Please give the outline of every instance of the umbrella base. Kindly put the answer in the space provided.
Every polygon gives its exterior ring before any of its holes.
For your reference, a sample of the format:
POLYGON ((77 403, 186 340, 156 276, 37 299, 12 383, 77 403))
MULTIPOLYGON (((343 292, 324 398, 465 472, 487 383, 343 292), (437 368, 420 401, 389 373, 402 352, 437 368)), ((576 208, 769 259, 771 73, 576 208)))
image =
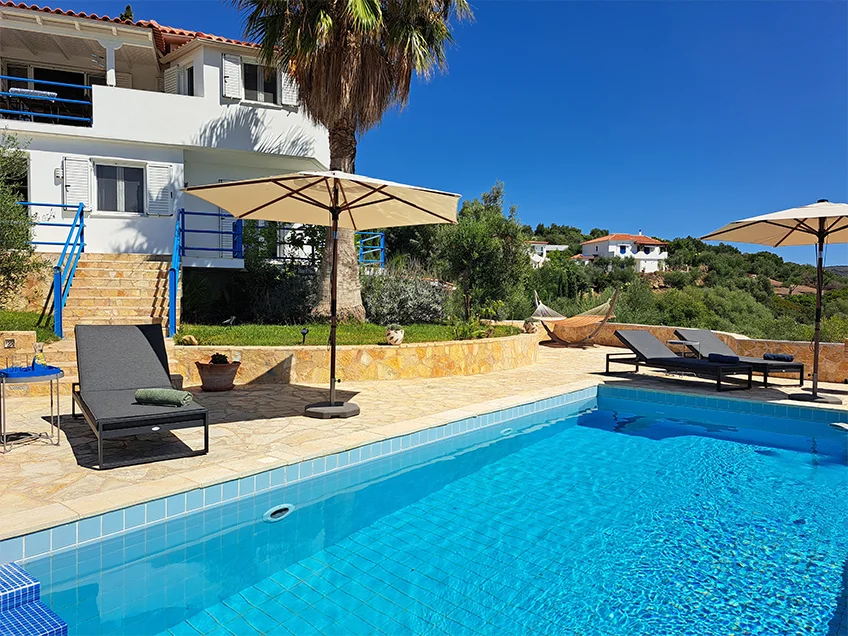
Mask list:
POLYGON ((359 406, 351 402, 337 402, 333 403, 327 402, 314 403, 306 406, 304 412, 304 416, 320 419, 345 418, 356 416, 360 414, 360 410, 359 406))
POLYGON ((832 396, 819 394, 814 396, 812 393, 796 393, 789 395, 789 399, 797 401, 831 404, 841 404, 842 402, 840 399, 832 396))

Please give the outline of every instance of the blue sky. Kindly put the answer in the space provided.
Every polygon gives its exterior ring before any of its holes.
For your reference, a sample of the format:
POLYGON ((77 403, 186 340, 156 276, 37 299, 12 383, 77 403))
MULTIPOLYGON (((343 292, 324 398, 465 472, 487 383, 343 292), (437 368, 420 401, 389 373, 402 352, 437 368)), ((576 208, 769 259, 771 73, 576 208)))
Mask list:
MULTIPOLYGON (((449 52, 449 72, 426 83, 415 81, 408 108, 388 114, 380 127, 362 136, 356 171, 373 176, 448 190, 473 198, 499 180, 505 181, 508 201, 518 205, 521 220, 532 225, 552 222, 671 237, 703 234, 735 219, 826 199, 848 202, 848 2, 534 2, 516 0, 475 2, 476 21, 456 28, 457 45, 449 52)), ((132 2, 136 18, 233 37, 242 35, 235 9, 213 0, 181 1, 132 2)), ((126 2, 65 1, 62 7, 118 15, 126 2)), ((813 248, 780 249, 784 258, 810 262, 813 248)), ((848 263, 848 245, 829 248, 829 264, 848 263)))

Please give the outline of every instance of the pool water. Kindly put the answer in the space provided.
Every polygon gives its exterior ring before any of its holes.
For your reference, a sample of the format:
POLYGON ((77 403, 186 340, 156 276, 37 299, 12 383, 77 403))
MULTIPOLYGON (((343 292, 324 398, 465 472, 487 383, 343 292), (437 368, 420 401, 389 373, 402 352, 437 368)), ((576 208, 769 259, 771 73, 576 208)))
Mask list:
POLYGON ((120 539, 120 549, 99 545, 101 569, 61 582, 55 576, 44 597, 71 625, 71 634, 263 634, 583 634, 614 635, 841 634, 846 627, 845 586, 848 575, 848 434, 825 424, 603 397, 519 419, 465 441, 470 447, 433 447, 282 489, 262 499, 233 503, 187 517, 178 534, 158 524, 120 539), (292 512, 276 524, 261 521, 263 511, 281 502, 294 504, 292 512), (106 567, 105 552, 120 555, 106 567))

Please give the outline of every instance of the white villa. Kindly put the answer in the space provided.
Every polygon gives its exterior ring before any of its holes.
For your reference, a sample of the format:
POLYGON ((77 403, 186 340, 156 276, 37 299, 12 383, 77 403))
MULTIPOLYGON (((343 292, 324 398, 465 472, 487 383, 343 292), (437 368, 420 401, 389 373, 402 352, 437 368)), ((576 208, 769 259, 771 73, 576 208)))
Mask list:
POLYGON ((534 268, 540 268, 546 261, 550 252, 560 251, 564 251, 568 250, 568 245, 560 245, 550 244, 546 241, 532 240, 528 242, 531 260, 532 264, 534 268))
POLYGON ((637 271, 641 273, 650 273, 664 270, 664 261, 668 258, 668 253, 665 249, 666 243, 650 237, 642 235, 640 230, 639 235, 616 233, 590 240, 581 243, 582 251, 579 259, 585 262, 600 257, 633 257, 637 263, 637 271))
MULTIPOLYGON (((285 74, 259 65, 254 44, 160 25, 153 21, 129 21, 0 0, 0 125, 28 144, 29 170, 26 189, 32 215, 41 223, 34 231, 38 250, 59 255, 80 202, 85 207, 84 252, 81 265, 99 255, 145 255, 150 260, 169 261, 174 248, 175 229, 181 208, 198 214, 184 216, 183 267, 242 268, 243 261, 235 243, 233 218, 214 207, 181 191, 184 186, 266 176, 302 170, 323 170, 330 163, 327 131, 309 120, 299 102, 297 90, 285 74)), ((81 295, 75 282, 68 303, 81 295)))

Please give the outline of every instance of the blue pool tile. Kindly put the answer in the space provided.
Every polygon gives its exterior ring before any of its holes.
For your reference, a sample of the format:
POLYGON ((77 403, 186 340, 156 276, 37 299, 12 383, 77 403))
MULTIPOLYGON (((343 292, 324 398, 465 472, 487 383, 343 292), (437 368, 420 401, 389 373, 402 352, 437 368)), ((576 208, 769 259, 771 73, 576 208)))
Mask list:
POLYGON ((24 536, 24 557, 27 559, 44 554, 49 552, 51 548, 51 530, 47 530, 24 536))
POLYGON ((164 499, 159 499, 146 503, 146 513, 147 523, 152 523, 164 519, 166 515, 166 503, 164 499))
POLYGON ((325 469, 328 472, 335 470, 338 466, 338 459, 337 454, 333 454, 326 457, 325 469))
POLYGON ((255 476, 255 489, 258 493, 260 491, 267 490, 271 485, 270 480, 271 474, 268 470, 267 472, 260 473, 255 476))
POLYGON ((326 461, 324 457, 313 459, 312 466, 312 474, 315 476, 322 474, 326 471, 326 461))
POLYGON ((58 550, 73 545, 77 543, 77 523, 75 522, 53 528, 52 533, 52 550, 58 550))
POLYGON ((238 492, 239 496, 242 496, 252 494, 255 492, 255 480, 254 476, 250 476, 240 479, 238 482, 238 492))
POLYGON ((304 479, 308 478, 312 476, 313 464, 312 460, 308 460, 300 463, 300 469, 299 471, 300 475, 300 479, 304 479))
POLYGON ((187 512, 196 510, 202 508, 204 505, 204 494, 202 489, 196 489, 186 493, 186 501, 185 508, 187 512))
POLYGON ((78 522, 78 541, 80 543, 98 538, 101 536, 101 516, 89 517, 78 522))
POLYGON ((350 462, 350 456, 349 452, 345 451, 346 452, 339 453, 337 462, 339 468, 343 468, 348 466, 350 462))
POLYGON ((286 483, 289 483, 298 481, 300 477, 300 463, 285 466, 285 479, 286 483))
POLYGON ((271 477, 271 486, 281 486, 285 484, 286 467, 281 467, 271 471, 270 475, 271 477))
POLYGON ((104 536, 120 532, 124 530, 124 510, 119 510, 104 514, 102 517, 102 535, 104 536))
POLYGON ((184 513, 186 509, 186 493, 182 493, 166 498, 166 516, 170 517, 184 513))
POLYGON ((237 497, 239 493, 239 485, 238 481, 230 481, 222 484, 222 500, 227 501, 233 499, 237 497))
POLYGON ((0 541, 0 563, 19 560, 23 558, 23 537, 17 537, 0 541))
POLYGON ((222 501, 222 484, 217 484, 215 485, 209 486, 203 489, 204 495, 204 505, 208 506, 216 504, 222 501))
POLYGON ((146 521, 146 508, 144 504, 141 504, 125 509, 125 525, 126 529, 132 529, 143 525, 146 521))

